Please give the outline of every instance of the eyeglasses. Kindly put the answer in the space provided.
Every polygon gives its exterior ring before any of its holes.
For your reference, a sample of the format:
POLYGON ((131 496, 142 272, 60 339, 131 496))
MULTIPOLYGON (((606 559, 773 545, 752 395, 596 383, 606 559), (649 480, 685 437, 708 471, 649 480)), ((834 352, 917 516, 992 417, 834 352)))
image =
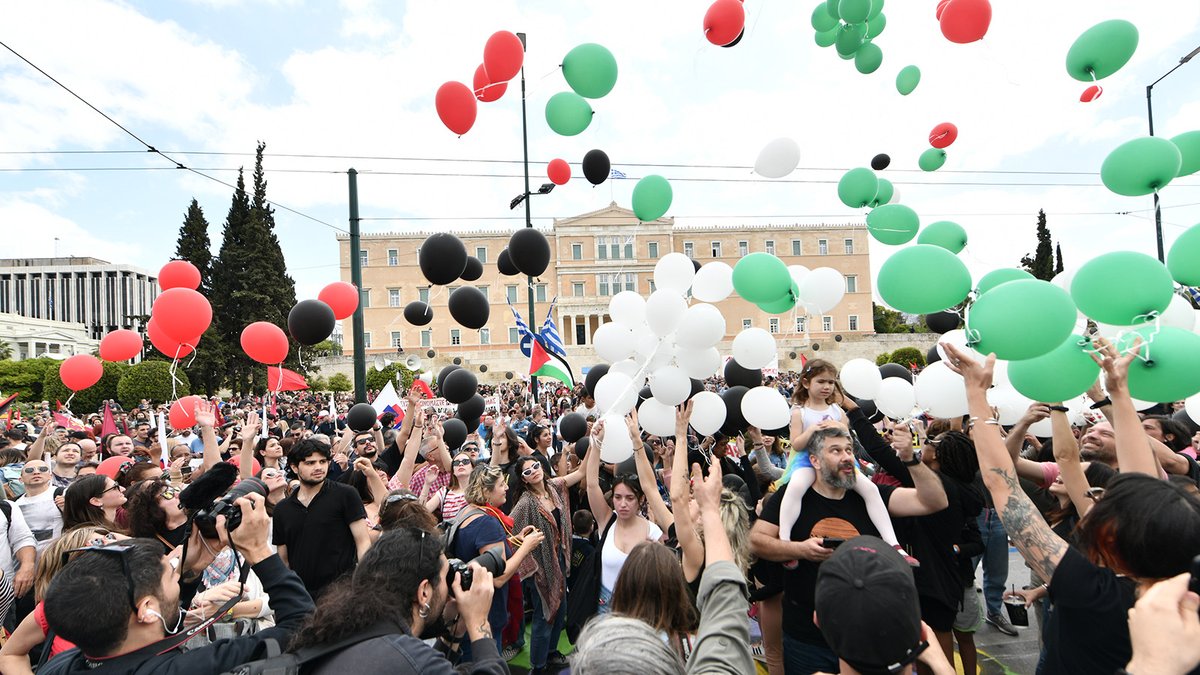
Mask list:
MULTIPOLYGON (((128 555, 135 547, 134 545, 115 545, 89 546, 67 550, 61 554, 61 567, 66 567, 70 561, 71 555, 75 553, 92 552, 116 555, 120 558, 128 594, 129 606, 136 612, 137 610, 133 577, 129 566, 128 555)), ((174 559, 176 568, 178 565, 178 559, 174 559)))
POLYGON ((165 500, 170 500, 176 497, 181 491, 181 490, 173 486, 168 485, 160 492, 159 497, 165 500))
POLYGON ((369 438, 365 438, 354 441, 354 446, 359 446, 369 444, 373 444, 373 440, 369 438))
POLYGON ((101 491, 101 495, 114 490, 123 490, 122 486, 116 483, 115 483, 101 491))
POLYGON ((34 467, 26 466, 23 470, 24 474, 43 473, 48 473, 51 469, 47 466, 38 466, 34 467))

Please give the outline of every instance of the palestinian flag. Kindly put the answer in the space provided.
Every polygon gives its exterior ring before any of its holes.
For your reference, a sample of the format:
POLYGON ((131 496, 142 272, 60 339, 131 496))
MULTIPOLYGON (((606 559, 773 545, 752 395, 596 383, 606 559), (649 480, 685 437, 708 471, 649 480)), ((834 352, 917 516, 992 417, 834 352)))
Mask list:
POLYGON ((569 364, 561 357, 547 351, 538 339, 532 341, 531 350, 530 375, 555 379, 561 381, 571 389, 575 385, 569 364))

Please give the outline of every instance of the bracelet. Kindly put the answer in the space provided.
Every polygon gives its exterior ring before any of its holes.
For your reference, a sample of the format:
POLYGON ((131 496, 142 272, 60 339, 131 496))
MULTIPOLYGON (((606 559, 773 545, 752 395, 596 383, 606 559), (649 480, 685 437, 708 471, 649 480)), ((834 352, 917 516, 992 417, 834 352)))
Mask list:
POLYGON ((915 466, 921 463, 921 458, 914 456, 911 460, 905 461, 907 460, 901 460, 901 463, 906 466, 915 466))
POLYGON ((1067 406, 1059 405, 1057 406, 1048 406, 1048 409, 1052 411, 1066 413, 1070 410, 1067 406))
POLYGON ((1090 409, 1098 409, 1112 404, 1111 397, 1107 397, 1103 399, 1094 403, 1090 407, 1090 409))

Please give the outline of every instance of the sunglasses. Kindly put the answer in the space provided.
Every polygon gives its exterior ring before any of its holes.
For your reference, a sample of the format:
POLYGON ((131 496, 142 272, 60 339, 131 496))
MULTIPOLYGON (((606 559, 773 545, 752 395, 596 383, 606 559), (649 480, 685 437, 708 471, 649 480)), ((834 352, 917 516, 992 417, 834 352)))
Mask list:
POLYGON ((462 459, 457 459, 452 462, 452 466, 457 466, 472 465, 473 461, 469 458, 462 459))
POLYGON ((354 446, 359 446, 369 444, 373 444, 373 440, 369 438, 365 438, 354 441, 354 446))
POLYGON ((404 501, 419 501, 419 496, 409 493, 405 493, 403 494, 399 494, 389 495, 385 500, 385 504, 392 504, 404 501))
POLYGON ((283 474, 283 472, 277 469, 264 469, 261 474, 262 479, 275 479, 281 477, 283 474))
POLYGON ((181 490, 173 486, 167 486, 160 492, 159 497, 163 499, 168 500, 175 498, 181 491, 181 490))
POLYGON ((48 473, 51 469, 47 466, 28 467, 28 466, 23 469, 24 474, 44 473, 48 473))
POLYGON ((532 475, 540 469, 540 464, 535 463, 520 472, 523 477, 528 477, 532 475))

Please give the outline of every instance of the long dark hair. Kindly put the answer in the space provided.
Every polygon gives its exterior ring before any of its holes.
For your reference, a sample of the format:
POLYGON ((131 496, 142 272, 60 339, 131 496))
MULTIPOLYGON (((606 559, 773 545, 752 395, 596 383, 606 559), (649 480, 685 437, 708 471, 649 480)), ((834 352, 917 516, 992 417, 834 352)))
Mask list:
POLYGON ((292 639, 289 650, 332 644, 359 633, 380 622, 392 622, 404 635, 410 632, 411 613, 420 582, 426 579, 436 588, 441 579, 443 545, 440 537, 418 528, 404 528, 384 532, 363 557, 352 576, 336 583, 325 592, 313 612, 292 639))
POLYGON ((109 527, 114 526, 107 519, 103 508, 91 504, 90 499, 99 497, 104 493, 109 479, 105 475, 93 474, 79 478, 70 485, 64 494, 63 523, 64 530, 87 524, 109 527))
POLYGON ((836 379, 838 376, 838 369, 831 363, 823 359, 813 359, 807 363, 801 374, 793 393, 791 400, 792 403, 798 405, 806 405, 808 401, 807 381, 820 374, 825 373, 829 373, 836 379))
POLYGON ((1121 474, 1111 480, 1104 494, 1081 521, 1078 528, 1079 542, 1092 562, 1137 579, 1152 580, 1172 577, 1188 570, 1193 557, 1200 553, 1200 501, 1175 484, 1142 474, 1121 474))
POLYGON ((513 504, 518 503, 524 494, 530 491, 526 482, 521 474, 531 463, 535 463, 542 467, 542 486, 549 495, 549 472, 543 461, 535 455, 518 457, 510 470, 510 490, 509 501, 513 504))
POLYGON ((1173 451, 1177 453, 1188 448, 1191 444, 1191 434, 1183 424, 1171 418, 1164 416, 1148 416, 1145 421, 1153 420, 1158 424, 1164 439, 1163 443, 1173 451))
MULTIPOLYGON (((506 440, 506 449, 510 462, 517 455, 519 444, 519 440, 517 434, 507 425, 502 425, 502 432, 506 440)), ((495 452, 490 448, 495 434, 494 427, 488 428, 485 441, 488 445, 489 452, 495 452)))
POLYGON ((657 542, 643 542, 633 548, 622 567, 614 588, 611 603, 613 614, 639 619, 656 629, 674 637, 694 631, 699 623, 698 613, 690 597, 678 558, 672 550, 657 542))

